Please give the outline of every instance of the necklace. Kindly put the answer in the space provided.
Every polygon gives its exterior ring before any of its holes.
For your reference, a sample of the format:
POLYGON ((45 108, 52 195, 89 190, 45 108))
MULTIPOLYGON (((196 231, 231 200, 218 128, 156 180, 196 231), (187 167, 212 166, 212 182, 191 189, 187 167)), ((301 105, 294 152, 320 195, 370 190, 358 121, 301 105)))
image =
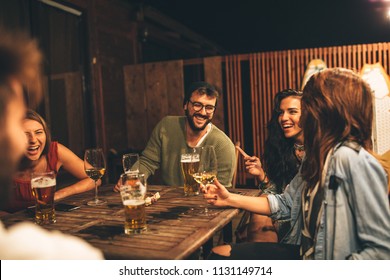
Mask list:
POLYGON ((294 149, 297 151, 304 151, 304 146, 305 145, 301 144, 294 143, 294 149))

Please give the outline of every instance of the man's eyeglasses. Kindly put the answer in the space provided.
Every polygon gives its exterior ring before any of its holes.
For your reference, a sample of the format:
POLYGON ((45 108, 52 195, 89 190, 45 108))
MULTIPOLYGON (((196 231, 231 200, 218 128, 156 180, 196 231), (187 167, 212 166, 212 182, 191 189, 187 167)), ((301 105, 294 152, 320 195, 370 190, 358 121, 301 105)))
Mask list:
POLYGON ((193 102, 190 100, 189 99, 189 103, 191 103, 195 112, 199 112, 200 111, 204 108, 205 108, 206 113, 210 114, 214 112, 216 107, 212 105, 204 105, 201 103, 197 102, 193 102))

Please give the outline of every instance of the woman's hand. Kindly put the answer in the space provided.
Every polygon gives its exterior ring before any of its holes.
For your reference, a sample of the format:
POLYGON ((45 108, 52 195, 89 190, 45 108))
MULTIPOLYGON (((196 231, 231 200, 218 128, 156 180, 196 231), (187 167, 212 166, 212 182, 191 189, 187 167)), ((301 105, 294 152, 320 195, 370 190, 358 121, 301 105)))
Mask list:
POLYGON ((249 157, 244 157, 246 169, 247 170, 249 174, 256 176, 263 175, 264 173, 261 162, 259 158, 255 156, 247 156, 249 157))
POLYGON ((217 206, 229 206, 229 198, 232 194, 217 180, 219 179, 215 179, 213 184, 209 184, 205 186, 201 185, 202 190, 204 193, 204 197, 210 205, 211 204, 217 206))
POLYGON ((240 152, 244 159, 247 172, 252 175, 254 176, 258 176, 260 181, 264 181, 266 179, 266 175, 264 170, 263 170, 261 162, 259 158, 255 156, 250 156, 243 150, 238 146, 236 144, 236 149, 240 152))

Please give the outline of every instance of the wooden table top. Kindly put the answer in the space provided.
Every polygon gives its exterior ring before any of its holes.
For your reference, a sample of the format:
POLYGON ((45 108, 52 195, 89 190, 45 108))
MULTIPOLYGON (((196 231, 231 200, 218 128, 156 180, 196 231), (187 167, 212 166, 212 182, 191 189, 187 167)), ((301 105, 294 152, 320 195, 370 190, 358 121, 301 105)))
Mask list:
MULTIPOLYGON (((199 213, 198 209, 204 207, 206 203, 202 196, 184 197, 183 192, 183 187, 173 187, 152 185, 148 187, 148 194, 152 194, 158 191, 161 197, 156 203, 146 208, 147 223, 148 229, 140 234, 124 235, 124 211, 119 193, 113 192, 111 186, 104 186, 99 188, 99 197, 105 199, 108 203, 101 206, 87 206, 86 202, 92 199, 94 195, 94 191, 79 194, 65 199, 60 202, 82 206, 80 208, 69 212, 56 211, 57 223, 42 226, 50 230, 56 230, 82 238, 94 246, 102 250, 107 259, 186 259, 198 249, 218 231, 231 221, 239 213, 238 209, 209 207, 211 213, 207 216, 199 213)), ((25 210, 2 217, 3 222, 7 227, 19 221, 33 220, 33 212, 25 210)), ((237 189, 239 193, 255 196, 260 193, 257 189, 237 189)))

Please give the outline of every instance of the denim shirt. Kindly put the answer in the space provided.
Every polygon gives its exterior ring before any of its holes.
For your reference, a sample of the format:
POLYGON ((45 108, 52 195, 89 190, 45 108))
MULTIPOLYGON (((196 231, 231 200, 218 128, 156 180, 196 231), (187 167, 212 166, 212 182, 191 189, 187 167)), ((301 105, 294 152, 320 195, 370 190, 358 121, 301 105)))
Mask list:
MULTIPOLYGON (((380 163, 362 147, 358 151, 346 146, 338 144, 331 156, 328 169, 323 186, 325 189, 324 206, 318 231, 315 241, 315 259, 390 259, 390 210, 387 192, 387 175, 380 163), (330 179, 333 175, 339 184, 329 187, 330 179)), ((284 219, 290 217, 292 227, 288 235, 280 242, 299 245, 301 240, 302 220, 302 206, 301 197, 305 184, 299 172, 286 189, 284 193, 279 195, 268 195, 272 219, 284 219)))

